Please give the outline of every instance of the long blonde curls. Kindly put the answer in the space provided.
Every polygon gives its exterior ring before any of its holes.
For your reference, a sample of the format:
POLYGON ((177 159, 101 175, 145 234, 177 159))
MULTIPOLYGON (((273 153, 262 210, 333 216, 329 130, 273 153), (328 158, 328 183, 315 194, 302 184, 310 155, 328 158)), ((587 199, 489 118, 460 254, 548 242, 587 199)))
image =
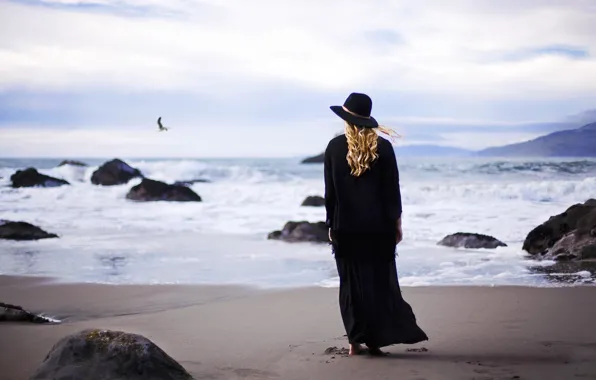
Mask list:
POLYGON ((380 126, 377 128, 362 128, 346 122, 345 133, 347 139, 348 147, 347 161, 351 169, 351 175, 358 177, 362 175, 366 170, 370 169, 371 164, 378 158, 378 137, 377 130, 388 135, 393 142, 395 136, 400 137, 396 132, 388 128, 380 126))

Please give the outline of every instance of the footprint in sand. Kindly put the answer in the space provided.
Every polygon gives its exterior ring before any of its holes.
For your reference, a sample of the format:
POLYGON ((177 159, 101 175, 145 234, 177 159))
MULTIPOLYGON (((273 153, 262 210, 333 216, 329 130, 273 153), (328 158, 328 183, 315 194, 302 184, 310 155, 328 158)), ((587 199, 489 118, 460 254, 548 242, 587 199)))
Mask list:
POLYGON ((325 355, 336 355, 344 357, 348 357, 349 355, 349 350, 346 348, 339 348, 335 346, 331 347, 329 347, 324 351, 325 355))

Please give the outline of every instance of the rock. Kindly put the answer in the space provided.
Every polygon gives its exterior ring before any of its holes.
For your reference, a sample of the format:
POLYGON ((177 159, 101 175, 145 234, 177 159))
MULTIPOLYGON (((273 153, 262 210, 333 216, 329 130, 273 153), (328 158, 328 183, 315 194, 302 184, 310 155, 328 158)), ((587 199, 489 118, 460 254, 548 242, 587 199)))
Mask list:
POLYGON ((166 201, 189 202, 198 202, 202 201, 201 197, 191 189, 185 186, 175 185, 170 185, 162 182, 144 178, 140 184, 132 187, 126 196, 127 199, 137 201, 166 201))
POLYGON ((549 281, 554 283, 561 284, 561 283, 578 285, 576 284, 596 283, 596 261, 592 260, 560 260, 551 265, 543 265, 529 266, 528 268, 531 274, 539 274, 549 281), (586 275, 586 273, 590 273, 590 275, 586 275))
POLYGON ((485 248, 486 249, 494 249, 498 247, 506 247, 506 244, 491 236, 473 233, 463 233, 459 232, 454 234, 446 236, 439 242, 437 244, 449 247, 475 249, 485 248))
POLYGON ((206 179, 196 179, 192 180, 182 181, 177 181, 172 185, 181 186, 189 186, 196 183, 211 183, 211 181, 206 179))
POLYGON ((64 160, 57 166, 59 167, 67 165, 77 166, 84 167, 89 166, 85 163, 80 161, 72 160, 64 160))
POLYGON ((130 166, 120 159, 114 159, 105 163, 92 173, 91 182, 96 185, 111 186, 125 184, 134 178, 143 177, 142 173, 137 169, 130 166))
POLYGON ((268 235, 268 239, 273 240, 282 240, 288 242, 329 242, 328 233, 328 229, 325 223, 323 222, 312 223, 304 221, 295 222, 291 221, 286 223, 282 230, 272 232, 268 235))
POLYGON ((324 163, 324 153, 319 154, 319 155, 307 158, 302 161, 303 164, 320 163, 324 163))
POLYGON ((0 239, 13 240, 35 240, 49 238, 57 238, 57 234, 49 233, 34 225, 24 222, 6 221, 8 220, 0 220, 0 239))
POLYGON ((40 316, 34 314, 25 310, 21 307, 0 302, 0 321, 17 322, 45 323, 53 322, 50 319, 40 316))
POLYGON ((90 380, 192 380, 192 376, 177 362, 151 341, 143 336, 119 331, 89 329, 64 337, 54 345, 40 366, 29 380, 83 379, 90 380))
POLYGON ((596 259, 596 199, 591 199, 582 204, 575 204, 559 215, 551 216, 547 221, 533 229, 526 237, 522 248, 534 258, 562 261, 596 259))
POLYGON ((325 200, 323 197, 317 196, 309 196, 303 201, 302 206, 320 207, 325 205, 325 200))
POLYGON ((12 188, 33 187, 56 187, 64 185, 69 185, 69 182, 39 173, 35 168, 28 168, 24 170, 19 170, 10 177, 12 184, 12 188))

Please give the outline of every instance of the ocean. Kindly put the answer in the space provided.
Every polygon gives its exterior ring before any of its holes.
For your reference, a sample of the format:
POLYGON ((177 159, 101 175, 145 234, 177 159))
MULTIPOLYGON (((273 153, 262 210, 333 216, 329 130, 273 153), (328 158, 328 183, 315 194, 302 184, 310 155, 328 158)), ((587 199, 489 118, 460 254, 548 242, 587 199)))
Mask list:
MULTIPOLYGON (((124 199, 127 191, 141 180, 132 180, 129 184, 111 187, 94 186, 90 182, 91 173, 106 159, 83 159, 90 167, 57 166, 59 159, 0 159, 0 219, 26 221, 58 234, 61 238, 27 242, 0 241, 0 274, 55 277, 58 281, 128 284, 239 284, 263 287, 338 286, 334 259, 327 244, 289 243, 267 240, 267 234, 291 220, 323 221, 325 216, 324 208, 300 207, 308 195, 323 195, 322 164, 301 165, 299 159, 126 159, 129 164, 141 170, 146 177, 167 182, 207 179, 210 183, 196 183, 191 186, 203 199, 202 203, 134 202, 124 199), (43 173, 68 180, 72 187, 11 189, 9 178, 15 170, 33 166, 43 173)), ((518 159, 398 157, 404 209, 403 220, 404 240, 398 247, 397 267, 401 286, 447 285, 490 285, 565 286, 569 284, 594 283, 594 273, 581 268, 572 268, 563 272, 553 262, 528 260, 521 248, 524 238, 533 228, 572 205, 596 197, 596 159, 518 159), (435 245, 443 236, 457 232, 473 232, 492 235, 509 245, 493 250, 452 249, 435 245)))

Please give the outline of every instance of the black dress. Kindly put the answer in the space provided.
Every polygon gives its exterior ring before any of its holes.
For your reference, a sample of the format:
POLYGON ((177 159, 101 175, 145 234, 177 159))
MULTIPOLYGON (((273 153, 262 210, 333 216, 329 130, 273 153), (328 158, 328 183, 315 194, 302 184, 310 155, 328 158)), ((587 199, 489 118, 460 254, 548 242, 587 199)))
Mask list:
POLYGON ((371 347, 382 347, 398 343, 413 344, 429 339, 423 330, 417 325, 416 318, 409 304, 402 297, 397 275, 395 257, 397 220, 401 215, 402 209, 398 167, 392 145, 380 136, 378 142, 378 159, 372 163, 371 168, 358 177, 351 175, 347 160, 348 146, 345 134, 331 140, 325 152, 325 201, 327 216, 326 223, 332 230, 332 246, 340 279, 339 300, 342 318, 350 343, 361 343, 371 347))

